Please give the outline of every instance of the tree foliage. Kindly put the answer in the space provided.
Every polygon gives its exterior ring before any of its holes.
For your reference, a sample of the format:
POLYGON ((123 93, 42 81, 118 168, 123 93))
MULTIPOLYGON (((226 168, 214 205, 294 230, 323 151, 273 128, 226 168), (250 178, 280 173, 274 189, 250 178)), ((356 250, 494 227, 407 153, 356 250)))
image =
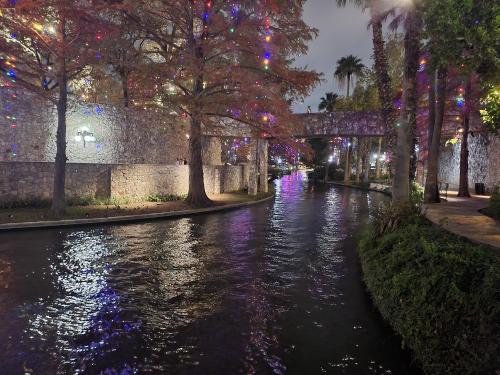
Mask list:
POLYGON ((500 126, 500 87, 490 87, 483 99, 481 101, 481 107, 480 112, 483 123, 489 130, 495 133, 498 133, 500 126))
POLYGON ((319 111, 333 112, 338 99, 338 95, 332 92, 325 93, 325 97, 322 97, 320 103, 318 107, 319 111))
POLYGON ((347 85, 347 93, 346 97, 350 95, 350 88, 351 80, 355 77, 360 75, 364 66, 361 61, 359 57, 353 55, 349 55, 339 59, 337 62, 336 69, 333 75, 336 77, 337 81, 341 87, 347 85))

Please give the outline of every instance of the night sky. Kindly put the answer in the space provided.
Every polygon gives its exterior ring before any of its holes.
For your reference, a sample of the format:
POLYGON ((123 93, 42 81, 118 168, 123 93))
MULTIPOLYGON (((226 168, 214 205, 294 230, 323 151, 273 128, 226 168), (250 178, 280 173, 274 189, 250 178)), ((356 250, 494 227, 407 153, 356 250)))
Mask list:
POLYGON ((324 73, 325 82, 317 87, 312 93, 310 97, 306 98, 304 103, 295 103, 294 112, 305 112, 309 104, 314 113, 317 109, 320 99, 327 92, 333 91, 345 93, 345 89, 340 89, 333 78, 336 61, 341 57, 352 54, 361 58, 364 64, 368 66, 372 66, 371 57, 372 51, 371 34, 367 29, 369 15, 367 11, 363 13, 361 9, 349 5, 344 8, 337 8, 335 0, 308 0, 305 6, 304 18, 306 23, 311 26, 319 29, 319 36, 309 44, 309 53, 305 56, 299 56, 296 60, 296 66, 307 66, 311 69, 324 73))

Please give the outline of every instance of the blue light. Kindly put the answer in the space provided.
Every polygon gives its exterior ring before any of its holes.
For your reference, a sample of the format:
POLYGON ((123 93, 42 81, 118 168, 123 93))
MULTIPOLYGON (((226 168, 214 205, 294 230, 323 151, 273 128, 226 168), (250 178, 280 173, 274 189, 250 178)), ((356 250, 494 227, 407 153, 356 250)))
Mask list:
POLYGON ((11 70, 8 70, 7 75, 8 77, 16 79, 14 78, 16 78, 16 74, 14 70, 13 69, 9 69, 11 70))

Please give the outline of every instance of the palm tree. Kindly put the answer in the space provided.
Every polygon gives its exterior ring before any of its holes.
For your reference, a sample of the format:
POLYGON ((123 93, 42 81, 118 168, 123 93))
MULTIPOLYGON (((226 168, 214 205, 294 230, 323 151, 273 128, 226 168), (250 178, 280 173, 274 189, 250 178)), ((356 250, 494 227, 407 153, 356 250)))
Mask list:
POLYGON ((319 111, 323 111, 324 110, 327 112, 333 112, 334 110, 335 105, 338 99, 338 95, 332 92, 328 92, 327 94, 326 92, 326 96, 321 98, 321 101, 318 107, 319 111))
POLYGON ((403 82, 403 95, 401 101, 401 109, 400 114, 396 128, 396 138, 397 142, 396 146, 394 172, 392 190, 393 201, 398 202, 404 202, 409 200, 410 196, 410 176, 411 158, 414 146, 413 141, 414 131, 416 127, 417 103, 417 74, 419 65, 421 29, 422 27, 421 10, 416 7, 411 1, 406 6, 402 6, 388 10, 380 16, 382 21, 391 16, 394 17, 390 25, 391 29, 395 30, 402 24, 405 31, 404 44, 405 54, 403 82))
POLYGON ((388 150, 392 149, 394 135, 395 113, 393 102, 393 96, 391 90, 391 81, 388 70, 387 56, 385 50, 382 27, 382 13, 380 7, 380 1, 374 0, 337 0, 337 6, 343 7, 349 2, 359 7, 368 8, 371 15, 370 26, 372 30, 372 37, 375 66, 379 99, 380 99, 382 116, 386 129, 387 137, 386 142, 388 150))
POLYGON ((349 97, 350 92, 350 88, 351 78, 354 76, 359 76, 365 66, 362 64, 361 59, 353 55, 349 55, 344 57, 343 57, 337 61, 337 66, 334 75, 339 83, 343 86, 347 82, 347 97, 349 97))

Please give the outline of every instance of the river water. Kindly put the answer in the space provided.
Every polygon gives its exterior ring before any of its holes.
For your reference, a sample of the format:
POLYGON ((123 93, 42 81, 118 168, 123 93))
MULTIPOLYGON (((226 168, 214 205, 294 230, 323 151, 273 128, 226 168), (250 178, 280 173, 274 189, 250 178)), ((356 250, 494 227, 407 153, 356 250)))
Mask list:
POLYGON ((303 174, 297 173, 276 181, 276 199, 272 202, 230 212, 138 224, 8 233, 0 234, 0 374, 323 374, 419 374, 397 338, 374 309, 364 289, 355 251, 357 239, 371 209, 385 199, 384 195, 334 187, 323 189, 309 185, 303 174))

